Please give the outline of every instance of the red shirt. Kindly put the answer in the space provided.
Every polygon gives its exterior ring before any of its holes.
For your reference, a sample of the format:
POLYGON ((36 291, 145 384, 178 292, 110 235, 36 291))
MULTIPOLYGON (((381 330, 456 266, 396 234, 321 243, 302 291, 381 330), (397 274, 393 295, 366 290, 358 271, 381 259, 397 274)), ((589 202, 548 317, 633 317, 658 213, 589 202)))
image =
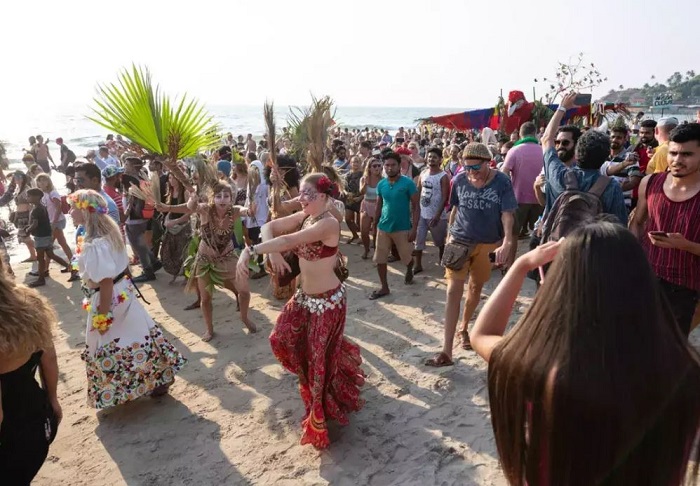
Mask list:
POLYGON ((647 185, 646 196, 648 211, 648 220, 641 241, 656 276, 668 282, 695 290, 700 292, 700 256, 679 249, 661 248, 652 244, 646 234, 651 231, 661 231, 669 233, 680 233, 688 240, 700 244, 700 192, 688 200, 681 202, 673 202, 666 196, 663 185, 670 172, 664 172, 651 175, 647 185))
POLYGON ((103 185, 103 189, 114 201, 120 213, 123 213, 123 197, 121 193, 117 189, 107 185, 103 185))

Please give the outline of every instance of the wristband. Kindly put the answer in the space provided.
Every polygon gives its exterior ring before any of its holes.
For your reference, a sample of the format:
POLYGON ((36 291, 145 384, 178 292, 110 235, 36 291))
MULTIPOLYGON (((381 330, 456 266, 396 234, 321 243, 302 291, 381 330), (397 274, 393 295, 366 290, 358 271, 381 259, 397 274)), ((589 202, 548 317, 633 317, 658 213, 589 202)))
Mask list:
POLYGON ((249 251, 252 258, 257 259, 258 255, 258 254, 255 248, 255 245, 250 245, 252 246, 248 246, 249 251))
POLYGON ((560 112, 566 113, 568 110, 561 105, 559 105, 557 109, 557 111, 562 111, 560 112))

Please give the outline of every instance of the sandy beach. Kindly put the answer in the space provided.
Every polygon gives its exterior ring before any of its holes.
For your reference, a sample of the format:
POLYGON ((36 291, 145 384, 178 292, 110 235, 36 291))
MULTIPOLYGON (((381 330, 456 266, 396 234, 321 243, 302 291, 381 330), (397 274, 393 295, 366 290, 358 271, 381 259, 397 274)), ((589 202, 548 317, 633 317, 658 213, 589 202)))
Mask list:
MULTIPOLYGON (((54 264, 50 281, 40 291, 52 301, 61 319, 55 331, 60 372, 59 395, 65 416, 35 485, 342 485, 506 485, 499 468, 490 421, 485 364, 471 351, 455 350, 455 367, 433 369, 423 365, 424 359, 440 348, 445 286, 435 247, 429 247, 424 260, 426 269, 412 286, 405 286, 399 268, 390 266, 391 297, 372 302, 366 297, 378 281, 373 263, 360 259, 361 246, 344 244, 342 248, 350 260, 349 301, 346 335, 360 345, 368 378, 362 394, 368 403, 362 411, 352 416, 349 427, 331 426, 331 448, 321 452, 299 443, 303 405, 296 389, 297 378, 284 370, 273 357, 267 339, 283 303, 272 300, 268 279, 253 281, 252 316, 261 332, 250 336, 237 317, 233 295, 219 290, 214 297, 216 338, 208 344, 198 339, 204 328, 199 312, 182 310, 192 297, 183 293, 182 281, 169 286, 169 276, 161 271, 157 282, 142 286, 150 314, 189 361, 167 397, 156 399, 144 398, 117 408, 97 413, 86 405, 86 377, 80 354, 84 345, 85 321, 79 284, 68 285, 54 264)), ((527 281, 510 320, 515 323, 531 301, 535 285, 527 281)), ((500 281, 501 273, 495 270, 481 297, 485 299, 500 281)), ((29 264, 15 265, 19 280, 24 280, 29 264)), ((527 241, 520 240, 520 251, 526 250, 527 241)))
MULTIPOLYGON (((366 298, 378 281, 374 264, 360 259, 360 245, 342 245, 350 261, 349 303, 346 335, 360 345, 368 378, 362 393, 368 404, 345 427, 331 426, 331 447, 323 452, 298 444, 303 408, 297 389, 297 378, 284 370, 273 356, 267 339, 283 303, 273 300, 268 279, 252 281, 252 316, 261 331, 252 335, 243 330, 232 294, 217 291, 214 300, 216 338, 208 344, 198 339, 204 328, 200 312, 182 310, 192 297, 183 293, 182 279, 169 286, 170 276, 160 271, 158 281, 142 287, 150 314, 189 361, 167 397, 156 399, 144 398, 114 409, 98 412, 87 406, 85 369, 80 357, 85 337, 85 317, 79 283, 68 284, 53 264, 47 286, 40 290, 52 302, 61 318, 55 331, 60 373, 58 391, 65 416, 48 458, 33 484, 42 485, 249 485, 355 485, 428 484, 505 485, 499 467, 489 417, 485 364, 471 351, 455 350, 456 366, 432 370, 421 363, 441 346, 445 286, 435 247, 429 247, 424 262, 427 271, 417 276, 414 286, 405 286, 398 268, 390 266, 391 297, 372 302, 366 298)), ((513 316, 514 321, 529 302, 535 286, 528 283, 513 316)), ((496 270, 485 290, 485 299, 501 278, 496 270)), ((19 280, 24 281, 29 264, 14 264, 19 280)))

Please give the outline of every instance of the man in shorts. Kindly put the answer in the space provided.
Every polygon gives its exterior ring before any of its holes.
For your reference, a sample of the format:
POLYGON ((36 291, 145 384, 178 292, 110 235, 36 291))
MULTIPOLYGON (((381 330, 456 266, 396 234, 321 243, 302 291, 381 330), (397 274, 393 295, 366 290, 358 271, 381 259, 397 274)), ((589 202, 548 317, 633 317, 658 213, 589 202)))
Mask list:
POLYGON ((410 285, 413 281, 413 246, 411 242, 415 241, 417 227, 420 214, 419 207, 419 195, 415 184, 411 178, 402 175, 400 171, 401 156, 393 151, 388 151, 383 154, 385 177, 377 184, 377 200, 375 216, 378 230, 377 234, 374 261, 377 265, 381 288, 372 292, 369 298, 375 300, 390 294, 387 278, 387 264, 392 245, 396 246, 401 262, 406 266, 405 283, 410 285))
POLYGON ((471 349, 468 332, 468 325, 479 303, 483 286, 490 279, 492 267, 490 254, 494 253, 494 260, 497 265, 506 267, 511 264, 514 255, 513 246, 517 244, 514 234, 514 214, 518 207, 511 181, 507 175, 489 167, 491 155, 487 147, 480 143, 470 143, 464 150, 462 157, 464 170, 453 178, 449 204, 451 210, 449 220, 450 229, 448 243, 445 249, 446 278, 448 282, 446 300, 444 342, 442 351, 426 361, 426 365, 437 367, 452 365, 452 348, 465 284, 468 280, 467 296, 460 329, 461 344, 463 349, 471 349), (451 264, 447 261, 451 254, 456 256, 456 264, 451 264), (502 239, 502 246, 497 246, 502 239))

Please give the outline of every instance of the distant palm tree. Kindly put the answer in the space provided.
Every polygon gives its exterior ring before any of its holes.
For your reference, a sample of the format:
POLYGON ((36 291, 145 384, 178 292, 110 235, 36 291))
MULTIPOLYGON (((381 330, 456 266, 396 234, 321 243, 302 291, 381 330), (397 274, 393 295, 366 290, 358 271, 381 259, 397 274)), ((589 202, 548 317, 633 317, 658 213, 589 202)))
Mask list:
POLYGON ((618 89, 620 90, 624 90, 624 86, 622 85, 623 84, 619 85, 618 89))
POLYGON ((686 72, 686 79, 689 80, 693 79, 695 76, 695 72, 692 70, 690 70, 686 72))

